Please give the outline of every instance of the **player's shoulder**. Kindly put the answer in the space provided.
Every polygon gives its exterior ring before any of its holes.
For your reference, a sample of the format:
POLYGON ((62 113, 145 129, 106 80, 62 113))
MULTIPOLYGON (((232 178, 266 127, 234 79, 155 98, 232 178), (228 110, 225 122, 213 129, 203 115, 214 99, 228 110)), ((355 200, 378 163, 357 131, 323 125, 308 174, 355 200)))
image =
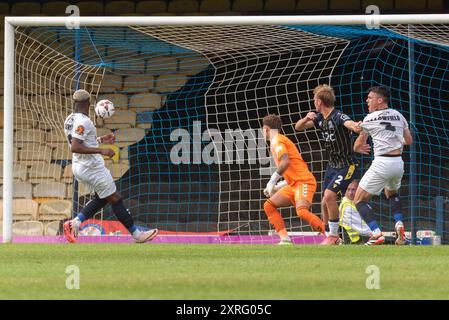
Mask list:
POLYGON ((332 116, 334 120, 338 120, 344 122, 352 119, 340 109, 335 108, 333 113, 332 116))
POLYGON ((80 123, 89 124, 93 124, 92 120, 86 115, 82 113, 72 113, 73 117, 75 122, 80 123))

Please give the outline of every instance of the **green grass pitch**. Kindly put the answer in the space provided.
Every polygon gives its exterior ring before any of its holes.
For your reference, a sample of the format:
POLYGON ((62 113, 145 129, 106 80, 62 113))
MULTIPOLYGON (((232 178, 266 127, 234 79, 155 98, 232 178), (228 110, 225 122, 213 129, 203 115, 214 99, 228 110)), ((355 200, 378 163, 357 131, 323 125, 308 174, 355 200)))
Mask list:
POLYGON ((357 246, 323 247, 317 246, 301 246, 283 247, 268 245, 166 245, 81 244, 75 245, 7 244, 0 246, 0 299, 225 299, 445 299, 449 299, 449 250, 444 246, 373 247, 357 246), (80 271, 80 290, 70 290, 66 288, 66 268, 70 265, 77 265, 80 271), (366 289, 366 281, 369 276, 365 271, 369 265, 376 265, 380 271, 379 283, 380 289, 366 289))

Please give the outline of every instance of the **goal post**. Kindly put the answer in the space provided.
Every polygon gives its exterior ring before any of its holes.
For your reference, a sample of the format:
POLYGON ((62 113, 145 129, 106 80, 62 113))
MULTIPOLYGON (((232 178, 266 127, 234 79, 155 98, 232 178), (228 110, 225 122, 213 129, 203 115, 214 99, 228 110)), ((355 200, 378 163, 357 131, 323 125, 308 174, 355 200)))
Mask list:
MULTIPOLYGON (((337 96, 344 111, 360 120, 367 111, 360 105, 368 83, 393 84, 398 93, 396 101, 411 104, 402 107, 412 111, 414 103, 422 103, 426 93, 420 92, 417 101, 412 89, 410 73, 417 71, 407 66, 402 53, 408 40, 421 43, 424 51, 420 68, 433 67, 429 83, 440 95, 431 120, 438 130, 447 112, 439 109, 448 100, 442 68, 447 62, 449 14, 418 15, 268 16, 154 17, 5 17, 3 184, 3 243, 12 242, 14 166, 14 112, 25 112, 45 119, 48 131, 56 130, 64 115, 54 116, 54 105, 70 103, 67 93, 77 80, 79 71, 85 75, 83 81, 97 97, 104 83, 105 65, 109 65, 121 89, 110 90, 108 94, 123 95, 127 101, 135 98, 139 91, 126 91, 125 79, 131 79, 134 73, 125 73, 124 69, 149 69, 155 48, 145 48, 145 43, 137 44, 148 39, 150 45, 169 44, 160 52, 192 55, 189 67, 194 69, 196 63, 203 64, 193 53, 206 59, 213 70, 196 78, 182 75, 180 70, 183 59, 167 59, 159 63, 157 77, 162 79, 173 60, 173 76, 166 83, 169 88, 158 97, 167 108, 153 120, 159 126, 149 141, 154 142, 167 137, 165 131, 181 128, 175 121, 183 124, 185 109, 171 109, 169 103, 183 101, 188 105, 192 96, 204 102, 204 108, 189 116, 189 121, 198 118, 207 119, 206 127, 199 125, 198 131, 210 129, 201 136, 209 140, 220 156, 228 150, 217 150, 215 137, 223 138, 227 132, 238 129, 255 129, 265 113, 272 110, 283 113, 284 126, 307 160, 319 183, 324 170, 323 149, 314 149, 320 139, 316 133, 296 137, 290 125, 306 112, 313 109, 310 93, 315 85, 325 82, 336 85, 341 97, 337 96), (83 39, 89 43, 88 53, 90 58, 83 63, 74 62, 56 53, 62 46, 48 48, 44 62, 27 58, 25 65, 17 67, 17 41, 40 41, 23 32, 16 32, 17 28, 57 27, 57 43, 63 43, 72 36, 63 28, 75 24, 84 29, 83 34, 73 40, 77 49, 83 39), (50 90, 51 99, 38 92, 31 92, 27 101, 14 103, 16 89, 28 90, 27 86, 45 86, 48 79, 51 86, 57 80, 63 81, 64 94, 50 90), (356 59, 362 50, 370 54, 382 53, 387 65, 383 68, 373 66, 377 58, 365 57, 352 69, 351 59, 356 59), (58 55, 60 62, 44 81, 39 73, 45 61, 53 62, 58 55), (120 47, 107 46, 107 41, 118 41, 113 32, 131 34, 120 47), (31 108, 33 99, 43 99, 38 105, 49 107, 47 111, 31 108), (160 123, 172 115, 179 116, 165 129, 160 123), (111 62, 103 60, 100 48, 106 45, 111 62), (410 34, 409 24, 422 26, 410 34), (26 75, 29 70, 35 78, 27 82, 26 75), (18 69, 24 83, 16 83, 18 69), (139 59, 146 54, 149 58, 142 65, 139 59), (191 84, 179 81, 182 77, 192 80, 191 84), (380 32, 369 30, 385 26, 380 32), (351 73, 357 74, 358 80, 346 81, 355 77, 351 73), (269 83, 269 76, 277 80, 269 83), (390 51, 389 45, 398 47, 390 51)), ((144 189, 146 194, 138 195, 133 204, 137 213, 155 210, 154 216, 142 217, 142 221, 159 224, 166 220, 182 225, 198 217, 198 225, 191 229, 165 224, 177 231, 211 231, 199 225, 203 223, 218 225, 215 231, 232 230, 238 234, 267 234, 270 230, 263 212, 261 190, 266 182, 257 169, 258 163, 219 164, 216 171, 200 164, 194 168, 180 166, 179 172, 173 173, 157 150, 148 151, 150 142, 130 148, 131 142, 123 141, 120 151, 140 162, 139 168, 130 169, 120 183, 123 191, 134 195, 144 189), (177 176, 175 185, 167 185, 132 186, 132 181, 139 181, 140 168, 146 165, 154 165, 160 172, 147 173, 164 181, 171 181, 172 173, 177 176), (216 187, 205 188, 201 180, 189 179, 194 176, 208 175, 210 180, 218 179, 216 187), (169 198, 174 193, 188 202, 179 204, 169 198), (187 214, 172 218, 178 209, 187 214), (188 185, 193 181, 199 182, 198 186, 188 185), (210 216, 219 217, 215 223, 210 216), (150 207, 144 202, 154 202, 150 207)), ((448 178, 444 166, 447 162, 447 146, 430 141, 420 150, 411 152, 413 157, 408 202, 418 206, 416 199, 420 192, 426 193, 429 203, 434 197, 447 195, 448 178), (416 153, 427 153, 433 147, 438 147, 440 168, 430 164, 418 188, 415 173, 426 160, 420 157, 416 160, 416 153), (437 191, 429 179, 439 179, 437 191)), ((435 228, 430 204, 426 203, 421 228, 435 228)), ((236 153, 251 147, 247 139, 256 139, 254 130, 249 138, 242 131, 236 153)), ((411 122, 412 129, 421 128, 431 137, 435 136, 432 125, 424 119, 422 123, 411 122)), ((141 84, 130 83, 141 88, 153 76, 144 75, 141 84)), ((289 211, 288 220, 298 220, 296 216, 289 211)), ((417 213, 413 213, 411 218, 413 231, 417 213)), ((195 133, 195 123, 188 127, 195 133)), ((161 148, 170 148, 165 141, 161 148)), ((56 151, 58 143, 50 147, 56 151)), ((143 126, 146 135, 149 127, 143 126)))

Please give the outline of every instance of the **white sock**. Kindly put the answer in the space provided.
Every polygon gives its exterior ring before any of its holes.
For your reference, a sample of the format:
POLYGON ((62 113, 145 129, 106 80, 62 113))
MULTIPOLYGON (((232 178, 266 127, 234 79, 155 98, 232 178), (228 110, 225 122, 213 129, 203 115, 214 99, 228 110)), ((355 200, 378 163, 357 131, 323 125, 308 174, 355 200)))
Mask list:
POLYGON ((138 229, 136 229, 132 234, 133 237, 136 238, 140 235, 141 231, 138 229))
POLYGON ((339 222, 333 222, 329 221, 328 224, 329 222, 329 234, 327 235, 332 236, 338 236, 338 234, 339 222))
POLYGON ((287 237, 281 237, 281 240, 286 241, 290 241, 291 240, 289 236, 285 236, 287 237))
POLYGON ((376 236, 380 235, 382 233, 380 229, 378 228, 377 228, 373 231, 373 235, 376 236))
POLYGON ((77 216, 76 219, 75 217, 72 221, 74 225, 75 224, 78 228, 80 226, 82 222, 80 220, 77 216))

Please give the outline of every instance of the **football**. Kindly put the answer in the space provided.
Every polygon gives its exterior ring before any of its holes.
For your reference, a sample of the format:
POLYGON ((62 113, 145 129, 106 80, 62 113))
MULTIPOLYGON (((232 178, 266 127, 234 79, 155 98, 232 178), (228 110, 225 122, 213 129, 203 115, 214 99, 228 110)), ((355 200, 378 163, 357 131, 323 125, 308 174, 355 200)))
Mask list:
POLYGON ((112 102, 108 100, 101 100, 96 104, 95 108, 95 112, 97 116, 103 119, 110 118, 114 114, 115 110, 114 106, 112 102))

